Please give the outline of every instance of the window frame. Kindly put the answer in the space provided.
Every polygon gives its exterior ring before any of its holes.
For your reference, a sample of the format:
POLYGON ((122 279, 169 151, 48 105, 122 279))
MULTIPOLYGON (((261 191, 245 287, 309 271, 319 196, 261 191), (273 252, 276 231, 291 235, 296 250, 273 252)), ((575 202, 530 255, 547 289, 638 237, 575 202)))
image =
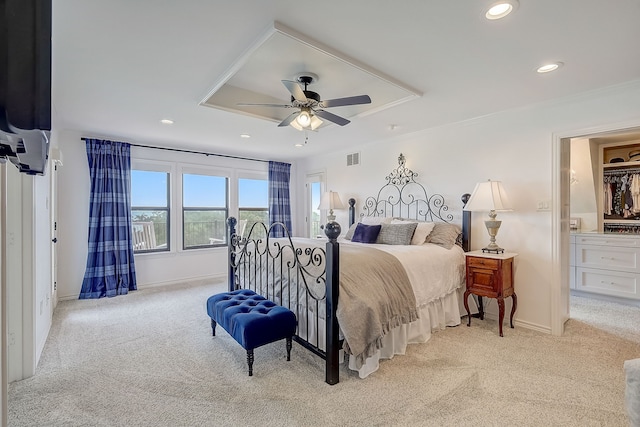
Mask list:
POLYGON ((180 168, 179 178, 180 188, 180 198, 176 202, 179 204, 181 212, 181 251, 186 251, 224 247, 228 246, 227 236, 228 230, 227 219, 229 218, 230 206, 230 187, 232 179, 227 171, 224 171, 217 168, 208 168, 184 166, 180 168), (185 245, 185 212, 191 211, 224 212, 225 224, 224 241, 220 243, 188 246, 185 245), (224 178, 225 182, 225 208, 217 207, 212 208, 208 207, 184 207, 184 175, 200 175, 220 178, 224 178))
POLYGON ((172 226, 171 228, 172 216, 171 214, 172 210, 172 186, 173 168, 171 164, 166 162, 137 159, 131 159, 130 171, 136 171, 166 173, 167 177, 167 206, 161 208, 154 206, 134 206, 131 199, 130 213, 133 226, 133 211, 166 211, 166 247, 153 249, 139 250, 134 249, 134 255, 164 253, 171 252, 172 242, 171 236, 172 226))
MULTIPOLYGON (((266 220, 265 224, 268 228, 269 224, 269 212, 268 189, 268 173, 251 172, 249 173, 245 172, 243 173, 239 173, 236 179, 237 189, 237 203, 236 201, 237 212, 236 219, 240 221, 241 212, 266 212, 266 220), (240 204, 240 180, 244 180, 251 180, 266 181, 267 185, 267 204, 266 208, 258 207, 255 206, 251 207, 242 207, 240 204)), ((246 237, 250 229, 248 226, 244 231, 245 232, 244 236, 246 237)))

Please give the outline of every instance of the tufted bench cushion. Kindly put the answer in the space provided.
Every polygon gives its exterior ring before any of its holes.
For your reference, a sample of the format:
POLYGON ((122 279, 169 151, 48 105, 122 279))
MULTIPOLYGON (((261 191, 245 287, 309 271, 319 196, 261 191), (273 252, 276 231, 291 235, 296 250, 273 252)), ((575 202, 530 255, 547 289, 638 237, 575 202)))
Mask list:
POLYGON ((286 308, 275 304, 275 303, 252 291, 243 289, 214 295, 207 299, 207 311, 211 321, 212 332, 214 337, 216 325, 219 324, 246 350, 250 377, 253 372, 253 349, 286 338, 287 360, 290 360, 290 354, 292 339, 296 329, 297 322, 294 314, 286 308))

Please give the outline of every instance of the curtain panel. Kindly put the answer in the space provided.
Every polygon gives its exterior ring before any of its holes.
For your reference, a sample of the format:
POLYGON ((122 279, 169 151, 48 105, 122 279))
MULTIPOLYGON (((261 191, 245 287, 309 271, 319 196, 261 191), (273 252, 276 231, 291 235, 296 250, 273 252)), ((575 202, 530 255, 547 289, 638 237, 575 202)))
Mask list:
MULTIPOLYGON (((269 220, 270 224, 278 222, 283 223, 291 233, 291 219, 290 196, 289 184, 290 182, 290 169, 291 165, 287 163, 269 161, 268 181, 269 193, 269 220)), ((284 230, 280 227, 274 227, 271 231, 270 237, 286 237, 284 230)))
POLYGON ((88 249, 87 263, 81 291, 79 299, 110 297, 126 294, 131 290, 137 290, 132 241, 131 200, 130 145, 126 143, 92 139, 85 139, 91 181, 88 249))

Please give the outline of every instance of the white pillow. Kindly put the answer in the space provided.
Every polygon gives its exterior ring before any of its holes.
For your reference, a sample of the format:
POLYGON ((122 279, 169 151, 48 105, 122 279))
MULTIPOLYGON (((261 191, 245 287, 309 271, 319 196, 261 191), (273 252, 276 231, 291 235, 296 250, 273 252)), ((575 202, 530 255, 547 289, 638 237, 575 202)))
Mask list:
POLYGON ((435 225, 433 222, 423 222, 397 219, 393 219, 391 223, 392 224, 409 223, 413 223, 417 222, 417 226, 411 240, 411 245, 421 245, 425 243, 427 238, 433 229, 435 225))
POLYGON ((362 217, 361 222, 362 223, 366 225, 373 225, 390 224, 393 218, 392 217, 370 216, 364 216, 366 217, 362 217))

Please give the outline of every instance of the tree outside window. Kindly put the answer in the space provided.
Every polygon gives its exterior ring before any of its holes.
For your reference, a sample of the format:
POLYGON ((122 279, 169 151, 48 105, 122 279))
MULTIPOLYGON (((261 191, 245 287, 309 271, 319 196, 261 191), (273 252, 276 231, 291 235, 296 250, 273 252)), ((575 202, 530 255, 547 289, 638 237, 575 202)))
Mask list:
POLYGON ((170 251, 169 236, 170 211, 169 206, 169 174, 164 172, 137 170, 131 170, 131 194, 132 236, 134 253, 170 251))
MULTIPOLYGON (((258 222, 264 223, 265 225, 269 225, 268 194, 268 180, 240 178, 238 181, 238 201, 239 213, 237 233, 247 237, 254 224, 258 222)), ((262 227, 256 227, 251 235, 252 239, 257 238, 266 238, 266 234, 262 227)))
POLYGON ((217 246, 223 246, 227 244, 226 221, 228 215, 227 178, 218 176, 194 174, 182 174, 183 192, 183 249, 190 249, 217 246))

